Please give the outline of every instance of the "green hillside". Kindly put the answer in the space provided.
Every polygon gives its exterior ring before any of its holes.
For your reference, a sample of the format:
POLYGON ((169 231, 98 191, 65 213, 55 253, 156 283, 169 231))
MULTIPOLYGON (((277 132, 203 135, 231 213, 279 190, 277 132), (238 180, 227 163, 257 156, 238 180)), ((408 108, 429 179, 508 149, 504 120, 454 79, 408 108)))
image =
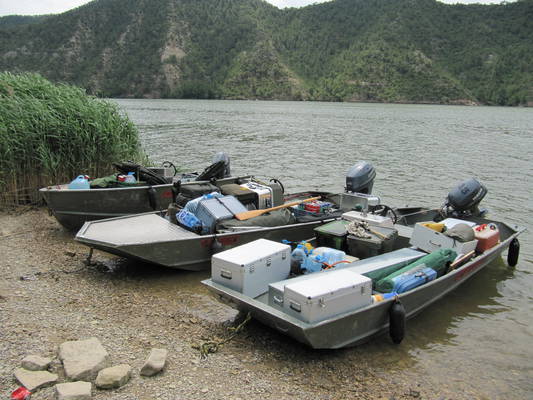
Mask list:
POLYGON ((96 0, 72 11, 36 20, 0 18, 0 70, 37 72, 54 81, 64 81, 85 87, 89 92, 103 96, 138 97, 222 98, 453 103, 469 104, 474 103, 509 105, 525 104, 533 91, 533 0, 524 0, 503 5, 448 5, 432 0, 339 0, 298 9, 279 9, 261 0, 96 0))

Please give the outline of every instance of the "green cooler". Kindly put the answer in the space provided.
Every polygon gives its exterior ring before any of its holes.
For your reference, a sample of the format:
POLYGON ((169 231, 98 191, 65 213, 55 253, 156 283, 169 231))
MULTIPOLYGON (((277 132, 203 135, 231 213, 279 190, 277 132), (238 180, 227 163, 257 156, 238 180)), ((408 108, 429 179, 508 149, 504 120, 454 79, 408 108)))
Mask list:
POLYGON ((336 220, 338 221, 333 221, 320 226, 314 229, 316 235, 317 241, 317 247, 328 247, 333 248, 339 250, 346 251, 346 240, 348 233, 346 227, 351 222, 343 220, 336 220))

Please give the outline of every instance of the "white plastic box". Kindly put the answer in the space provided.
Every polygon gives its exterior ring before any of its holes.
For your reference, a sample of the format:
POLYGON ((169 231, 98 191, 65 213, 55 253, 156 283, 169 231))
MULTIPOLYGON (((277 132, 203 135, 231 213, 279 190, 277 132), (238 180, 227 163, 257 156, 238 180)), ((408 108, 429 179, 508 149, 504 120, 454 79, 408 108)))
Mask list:
POLYGON ((286 279, 290 272, 290 259, 291 249, 289 245, 279 243, 264 239, 257 240, 213 255, 211 272, 213 281, 250 297, 254 298, 268 291, 268 284, 286 279))
POLYGON ((342 214, 342 218, 348 221, 357 221, 361 222, 362 221, 367 222, 371 226, 378 226, 388 228, 393 228, 393 222, 391 218, 368 213, 363 213, 356 211, 350 211, 342 214))
POLYGON ((372 284, 371 279, 347 270, 337 270, 329 272, 313 274, 314 279, 307 279, 285 285, 283 306, 286 313, 308 323, 315 323, 346 312, 364 307, 371 304, 372 284))
POLYGON ((476 249, 478 240, 474 240, 466 242, 459 242, 459 241, 427 227, 419 223, 417 223, 414 228, 412 236, 409 244, 429 253, 442 249, 453 249, 459 255, 468 253, 476 249))

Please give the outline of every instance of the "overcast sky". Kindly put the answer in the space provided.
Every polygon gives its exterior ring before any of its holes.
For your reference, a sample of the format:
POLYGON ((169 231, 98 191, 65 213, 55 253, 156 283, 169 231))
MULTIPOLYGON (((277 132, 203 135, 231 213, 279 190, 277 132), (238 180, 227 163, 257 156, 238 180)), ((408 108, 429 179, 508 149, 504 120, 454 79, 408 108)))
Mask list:
MULTIPOLYGON (((91 0, 0 0, 0 16, 13 14, 26 15, 31 15, 55 13, 60 13, 84 4, 91 0)), ((279 8, 288 7, 298 7, 316 3, 320 3, 329 0, 266 0, 279 8)), ((502 0, 439 0, 449 4, 460 3, 481 3, 485 4, 494 3, 500 3, 502 0)))

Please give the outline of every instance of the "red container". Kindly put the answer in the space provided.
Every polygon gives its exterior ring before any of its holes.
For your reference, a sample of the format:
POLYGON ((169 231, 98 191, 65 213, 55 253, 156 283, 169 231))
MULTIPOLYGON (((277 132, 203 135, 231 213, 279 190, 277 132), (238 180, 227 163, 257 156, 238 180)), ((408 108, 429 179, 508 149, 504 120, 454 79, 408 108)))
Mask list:
POLYGON ((500 237, 498 227, 494 224, 485 224, 474 227, 475 237, 478 241, 476 249, 477 252, 483 252, 493 247, 498 244, 500 237))
POLYGON ((305 203, 305 210, 315 213, 320 213, 321 209, 321 205, 319 203, 315 202, 307 202, 309 203, 305 203))
POLYGON ((26 400, 30 399, 31 393, 31 392, 24 387, 19 387, 19 388, 12 392, 11 395, 11 400, 26 400))

